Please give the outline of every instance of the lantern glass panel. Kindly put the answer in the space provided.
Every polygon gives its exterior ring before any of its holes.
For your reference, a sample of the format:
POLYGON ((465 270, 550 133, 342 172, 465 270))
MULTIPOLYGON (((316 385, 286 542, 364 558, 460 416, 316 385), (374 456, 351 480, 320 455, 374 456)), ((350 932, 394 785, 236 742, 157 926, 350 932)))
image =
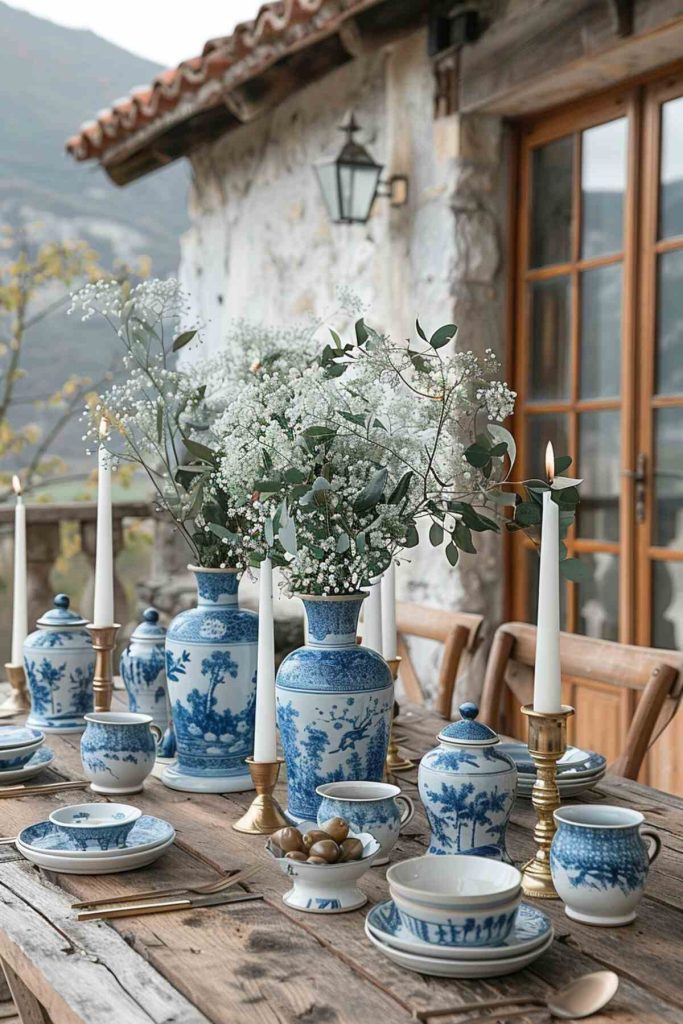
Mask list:
POLYGON ((340 202, 340 194, 338 185, 337 162, 334 160, 327 163, 318 163, 314 167, 328 215, 333 222, 339 222, 342 218, 340 202))
POLYGON ((382 167, 375 164, 339 164, 339 173, 342 219, 348 221, 365 223, 369 218, 382 167))

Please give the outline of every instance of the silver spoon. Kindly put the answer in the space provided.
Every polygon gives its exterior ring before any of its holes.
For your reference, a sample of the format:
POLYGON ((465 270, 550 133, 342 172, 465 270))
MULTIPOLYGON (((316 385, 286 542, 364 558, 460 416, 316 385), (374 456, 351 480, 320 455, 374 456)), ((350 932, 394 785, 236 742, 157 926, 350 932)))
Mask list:
MULTIPOLYGON (((497 1007, 538 1006, 547 1008, 551 1015, 561 1019, 581 1019, 596 1013, 609 1003, 616 993, 619 983, 618 975, 611 971, 598 971, 576 979, 546 998, 531 996, 514 996, 467 1003, 431 1011, 416 1011, 415 1016, 419 1021, 427 1021, 433 1018, 448 1016, 497 1007)), ((521 1009, 508 1012, 505 1016, 511 1016, 526 1011, 521 1009)))

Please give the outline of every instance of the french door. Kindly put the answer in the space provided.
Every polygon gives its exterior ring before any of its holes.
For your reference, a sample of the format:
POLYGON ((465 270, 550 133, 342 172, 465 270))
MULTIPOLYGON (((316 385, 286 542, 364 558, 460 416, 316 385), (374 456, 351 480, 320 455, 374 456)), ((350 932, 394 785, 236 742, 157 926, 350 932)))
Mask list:
MULTIPOLYGON (((585 583, 565 583, 562 608, 564 629, 607 639, 668 648, 683 648, 683 71, 597 97, 584 104, 527 122, 520 127, 514 375, 519 397, 517 427, 521 464, 526 475, 541 476, 545 443, 551 439, 557 452, 572 455, 575 473, 583 479, 577 523, 568 540, 569 553, 589 563, 590 577, 585 583)), ((632 698, 592 686, 571 695, 592 713, 576 717, 579 741, 618 747, 632 698)), ((537 556, 526 540, 516 538, 512 553, 510 608, 513 618, 536 620, 537 556)), ((671 791, 683 791, 683 730, 679 725, 664 738, 648 761, 649 780, 671 791)))

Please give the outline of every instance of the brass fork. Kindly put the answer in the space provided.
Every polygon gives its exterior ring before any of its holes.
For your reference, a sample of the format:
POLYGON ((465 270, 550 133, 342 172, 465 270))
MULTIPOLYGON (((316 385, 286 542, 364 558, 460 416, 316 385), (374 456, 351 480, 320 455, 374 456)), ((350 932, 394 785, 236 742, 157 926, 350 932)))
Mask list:
POLYGON ((198 886, 187 885, 172 887, 165 889, 156 889, 107 898, 102 898, 95 900, 74 902, 71 909, 77 909, 106 906, 140 900, 172 897, 188 892, 200 895, 212 895, 220 892, 234 885, 245 881, 257 873, 260 869, 260 865, 231 874, 228 878, 222 878, 217 881, 198 886))

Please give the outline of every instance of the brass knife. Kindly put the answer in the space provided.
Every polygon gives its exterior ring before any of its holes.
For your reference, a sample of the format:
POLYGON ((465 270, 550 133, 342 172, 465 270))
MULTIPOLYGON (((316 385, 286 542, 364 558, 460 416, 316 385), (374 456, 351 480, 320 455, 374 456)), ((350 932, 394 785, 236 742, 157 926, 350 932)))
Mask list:
POLYGON ((108 909, 98 909, 87 911, 82 911, 77 914, 77 921, 85 921, 99 919, 103 920, 133 916, 199 908, 263 899, 263 895, 256 893, 219 893, 211 895, 133 903, 108 909))

